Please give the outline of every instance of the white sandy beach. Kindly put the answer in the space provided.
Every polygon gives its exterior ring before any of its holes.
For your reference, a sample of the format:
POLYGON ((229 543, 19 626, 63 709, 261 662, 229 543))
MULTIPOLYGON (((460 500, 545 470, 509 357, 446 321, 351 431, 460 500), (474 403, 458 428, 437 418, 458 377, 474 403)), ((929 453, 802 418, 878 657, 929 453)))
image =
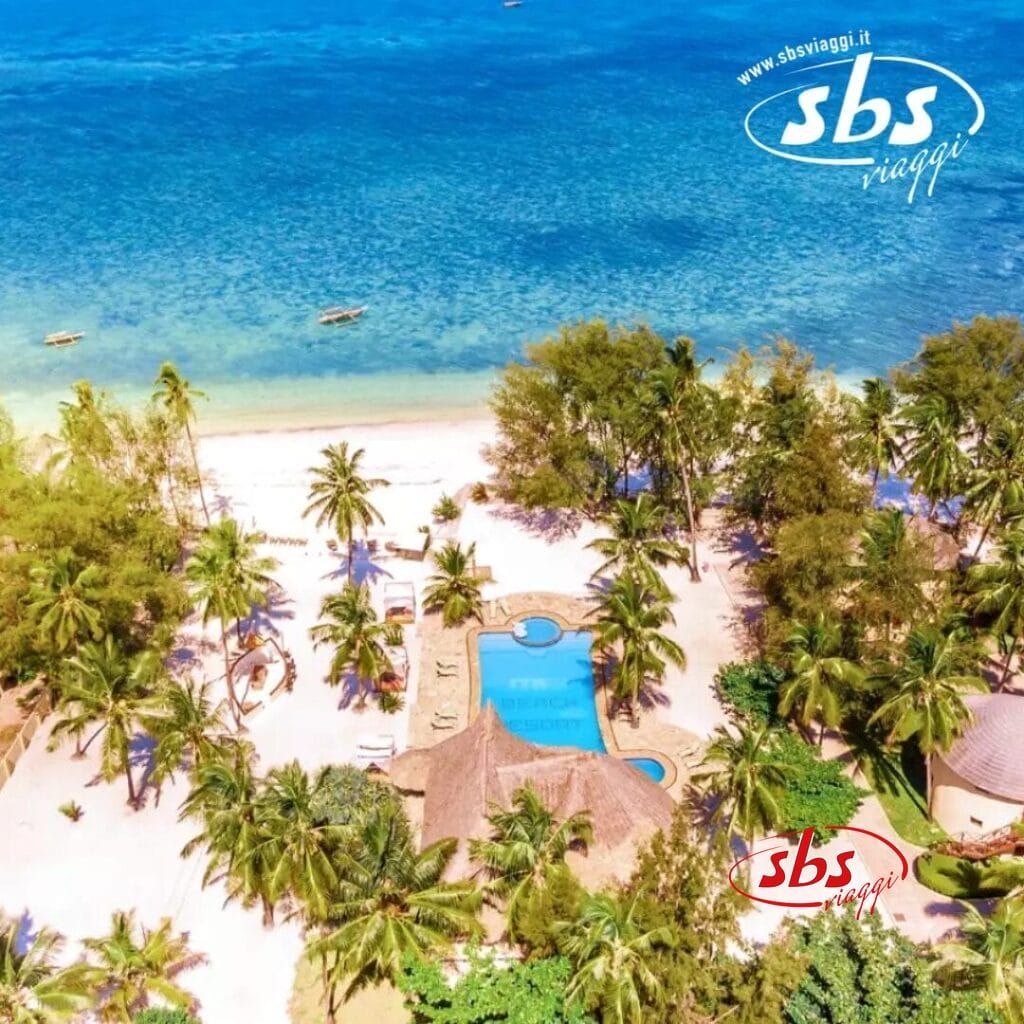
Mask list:
MULTIPOLYGON (((202 1001, 204 1020, 283 1024, 301 945, 298 926, 283 924, 265 931, 258 911, 225 904, 221 886, 201 890, 202 857, 181 860, 178 853, 194 829, 177 822, 177 808, 187 789, 184 777, 165 787, 158 805, 151 790, 145 807, 136 814, 125 806, 125 782, 95 783, 96 758, 73 762, 68 748, 48 754, 43 730, 0 795, 3 840, 0 858, 0 904, 10 913, 24 912, 69 936, 71 954, 82 936, 103 933, 114 909, 136 907, 140 921, 152 924, 167 914, 210 961, 183 979, 202 1001), (74 825, 57 812, 57 805, 72 798, 84 807, 84 818, 74 825)), ((438 498, 489 475, 479 449, 493 437, 489 421, 378 425, 322 430, 212 436, 202 439, 200 453, 215 507, 274 537, 303 539, 306 545, 266 544, 280 564, 274 574, 286 594, 264 624, 295 657, 298 679, 293 693, 280 695, 250 722, 263 769, 296 758, 308 770, 353 759, 361 735, 391 734, 401 750, 406 742, 408 709, 390 717, 372 707, 363 711, 338 706, 341 694, 322 683, 330 654, 313 650, 307 635, 323 595, 342 583, 343 559, 327 550, 328 535, 301 518, 308 484, 307 471, 324 445, 343 439, 366 450, 364 472, 393 482, 372 497, 387 521, 379 535, 413 536, 438 498)), ((713 694, 713 675, 720 664, 739 656, 730 575, 731 551, 705 549, 700 558, 712 563, 703 583, 691 585, 685 572, 672 573, 669 581, 678 595, 674 634, 690 655, 686 672, 671 672, 664 689, 669 701, 656 714, 704 738, 725 718, 713 694)), ((592 524, 555 539, 534 534, 502 506, 469 504, 457 528, 459 540, 477 542, 477 562, 491 566, 495 580, 485 597, 533 589, 580 594, 599 559, 583 546, 597 534, 592 524)), ((419 594, 430 565, 383 555, 357 565, 370 581, 377 604, 387 579, 412 580, 419 594)), ((223 669, 212 624, 202 663, 193 667, 222 685, 223 669)), ((411 669, 407 706, 416 700, 419 648, 415 627, 405 628, 411 669)), ((201 628, 192 621, 182 645, 195 652, 201 628)))

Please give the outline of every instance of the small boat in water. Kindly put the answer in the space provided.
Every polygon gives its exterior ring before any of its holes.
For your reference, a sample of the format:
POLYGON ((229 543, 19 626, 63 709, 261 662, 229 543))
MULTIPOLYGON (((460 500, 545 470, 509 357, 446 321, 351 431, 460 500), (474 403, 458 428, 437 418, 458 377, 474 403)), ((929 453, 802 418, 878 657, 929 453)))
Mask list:
POLYGON ((324 325, 337 325, 351 323, 357 320, 370 308, 365 305, 358 307, 343 308, 339 307, 325 309, 319 312, 319 324, 324 325))
POLYGON ((69 332, 65 331, 50 334, 44 337, 44 344, 48 346, 61 347, 67 347, 78 343, 84 336, 84 332, 69 332))
POLYGON ((503 8, 514 8, 518 7, 522 5, 522 0, 503 0, 503 8))

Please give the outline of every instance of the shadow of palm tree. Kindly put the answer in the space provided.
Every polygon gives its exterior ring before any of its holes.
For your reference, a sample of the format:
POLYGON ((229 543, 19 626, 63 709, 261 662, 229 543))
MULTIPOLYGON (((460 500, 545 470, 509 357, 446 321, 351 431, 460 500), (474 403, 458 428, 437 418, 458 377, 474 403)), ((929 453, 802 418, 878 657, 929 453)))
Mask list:
POLYGON ((365 697, 365 691, 358 676, 353 672, 347 672, 339 684, 339 688, 341 692, 337 706, 338 710, 346 710, 354 706, 361 707, 360 698, 365 697))
POLYGON ((230 517, 233 511, 233 504, 232 499, 228 495, 220 493, 215 493, 208 499, 208 504, 211 514, 211 518, 219 518, 230 517))
POLYGON ((249 616, 236 623, 236 635, 243 636, 248 633, 269 633, 276 636, 281 634, 276 622, 284 620, 294 620, 295 612, 290 606, 295 602, 280 591, 269 594, 266 605, 252 605, 249 616))
MULTIPOLYGON (((364 541, 358 541, 353 550, 352 567, 352 581, 354 585, 359 586, 365 582, 372 583, 382 577, 393 578, 393 574, 384 567, 374 561, 372 552, 364 541)), ((338 567, 321 578, 326 579, 348 579, 348 556, 347 551, 340 554, 338 567)))
POLYGON ((141 774, 138 778, 136 788, 138 799, 138 804, 140 808, 145 805, 145 795, 154 774, 156 765, 155 758, 156 740, 147 734, 138 733, 129 741, 129 770, 134 772, 141 769, 141 774))

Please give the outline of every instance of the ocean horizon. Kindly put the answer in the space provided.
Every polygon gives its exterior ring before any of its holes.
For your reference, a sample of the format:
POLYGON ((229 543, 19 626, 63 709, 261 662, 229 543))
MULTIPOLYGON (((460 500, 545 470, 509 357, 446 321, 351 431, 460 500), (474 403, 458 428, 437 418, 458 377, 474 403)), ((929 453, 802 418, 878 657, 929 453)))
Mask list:
POLYGON ((640 5, 529 0, 509 11, 501 3, 406 0, 370 4, 269 0, 144 10, 124 0, 85 7, 69 0, 23 5, 0 0, 0 358, 0 397, 22 427, 50 421, 67 385, 84 376, 130 399, 146 394, 160 361, 171 358, 210 398, 217 423, 304 425, 464 414, 482 408, 494 370, 563 323, 594 316, 696 337, 703 353, 718 358, 781 333, 813 351, 820 365, 851 381, 911 358, 921 338, 979 313, 1019 315, 1024 307, 1024 83, 1017 64, 1024 27, 1019 6, 1009 2, 892 5, 776 4, 768 17, 753 2, 688 6, 656 0, 640 5), (943 167, 932 196, 908 197, 901 182, 861 189, 857 169, 795 164, 763 153, 744 135, 744 114, 770 87, 736 77, 766 53, 867 28, 877 52, 908 55, 956 70, 984 99, 986 122, 959 158, 943 167), (317 309, 365 302, 370 312, 350 328, 321 328, 317 309), (85 331, 81 345, 58 351, 43 347, 42 336, 57 330, 85 331))

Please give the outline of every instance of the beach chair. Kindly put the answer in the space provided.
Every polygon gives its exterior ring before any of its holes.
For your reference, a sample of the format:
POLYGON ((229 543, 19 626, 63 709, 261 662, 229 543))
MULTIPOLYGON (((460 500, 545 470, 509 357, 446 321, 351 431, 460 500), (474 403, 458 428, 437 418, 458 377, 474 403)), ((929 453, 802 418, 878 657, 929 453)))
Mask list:
POLYGON ((374 767, 386 771, 396 751, 396 744, 394 736, 389 734, 380 734, 382 735, 364 737, 359 740, 355 757, 355 762, 359 768, 367 769, 374 767))

